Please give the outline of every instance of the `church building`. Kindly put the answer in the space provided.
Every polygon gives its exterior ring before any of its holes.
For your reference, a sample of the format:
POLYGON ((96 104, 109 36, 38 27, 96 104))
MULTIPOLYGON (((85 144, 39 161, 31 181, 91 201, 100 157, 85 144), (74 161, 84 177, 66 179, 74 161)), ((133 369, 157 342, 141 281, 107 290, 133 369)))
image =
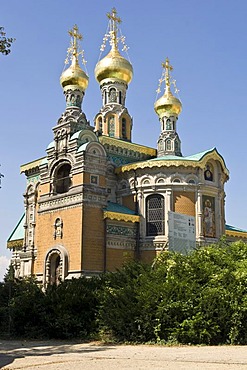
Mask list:
POLYGON ((76 25, 70 32, 71 40, 68 57, 69 65, 59 78, 64 94, 66 105, 64 112, 52 129, 53 139, 46 149, 46 156, 21 166, 21 171, 26 177, 27 182, 24 198, 25 213, 8 239, 8 246, 12 251, 12 263, 17 278, 34 275, 43 286, 75 277, 96 275, 106 271, 113 271, 119 268, 128 260, 135 259, 150 263, 162 250, 169 250, 169 218, 171 213, 183 215, 193 223, 192 230, 196 245, 202 245, 216 242, 226 233, 225 220, 225 195, 224 186, 229 177, 229 173, 223 158, 215 147, 187 157, 182 156, 181 141, 177 131, 178 119, 182 109, 181 101, 174 95, 171 74, 172 68, 168 59, 163 64, 163 73, 160 83, 164 82, 164 93, 155 103, 154 107, 161 133, 157 139, 157 149, 132 142, 132 118, 126 106, 126 98, 128 87, 133 75, 132 65, 120 52, 119 43, 122 41, 126 50, 125 38, 118 36, 120 20, 114 8, 109 15, 109 31, 103 39, 102 50, 110 43, 110 52, 98 62, 95 68, 95 77, 99 84, 102 100, 102 106, 95 116, 93 128, 90 124, 82 107, 83 100, 88 84, 88 76, 80 65, 79 58, 81 54, 80 44, 81 36, 76 25))

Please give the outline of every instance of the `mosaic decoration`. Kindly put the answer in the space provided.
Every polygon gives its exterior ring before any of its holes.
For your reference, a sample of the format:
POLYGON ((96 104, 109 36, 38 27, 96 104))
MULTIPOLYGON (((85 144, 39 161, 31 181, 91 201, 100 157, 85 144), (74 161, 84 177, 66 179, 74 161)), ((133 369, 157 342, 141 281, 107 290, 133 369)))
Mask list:
POLYGON ((213 238, 216 237, 215 226, 215 199, 216 198, 204 195, 202 196, 203 208, 203 233, 205 237, 209 237, 213 238))

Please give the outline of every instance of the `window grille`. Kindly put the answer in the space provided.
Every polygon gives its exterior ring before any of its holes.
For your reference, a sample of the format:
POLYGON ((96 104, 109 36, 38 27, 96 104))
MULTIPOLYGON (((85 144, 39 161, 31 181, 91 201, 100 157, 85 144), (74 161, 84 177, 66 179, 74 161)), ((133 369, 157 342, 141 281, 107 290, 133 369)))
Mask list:
POLYGON ((152 195, 147 198, 146 205, 146 210, 147 218, 146 216, 147 236, 165 235, 164 234, 164 197, 160 195, 152 195))

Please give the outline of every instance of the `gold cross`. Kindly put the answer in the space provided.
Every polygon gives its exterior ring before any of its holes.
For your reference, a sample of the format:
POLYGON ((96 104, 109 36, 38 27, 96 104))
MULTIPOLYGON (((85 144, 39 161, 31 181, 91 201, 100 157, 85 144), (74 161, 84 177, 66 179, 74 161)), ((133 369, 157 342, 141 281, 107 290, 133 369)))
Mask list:
POLYGON ((69 35, 72 37, 72 54, 77 58, 79 54, 78 51, 78 46, 77 42, 78 40, 82 40, 82 36, 78 31, 78 26, 76 25, 74 25, 73 29, 68 31, 69 35))
POLYGON ((117 12, 115 8, 113 8, 112 11, 112 13, 107 13, 107 16, 110 20, 110 30, 111 44, 114 49, 117 49, 118 40, 117 39, 117 31, 118 33, 117 23, 121 23, 121 19, 118 17, 117 16, 117 12))
POLYGON ((119 17, 117 17, 117 13, 116 8, 113 8, 112 11, 112 13, 107 13, 107 17, 112 20, 112 21, 114 25, 114 29, 116 26, 116 22, 119 23, 121 23, 121 18, 119 17))
POLYGON ((170 87, 170 71, 174 70, 173 69, 173 67, 169 64, 169 60, 167 57, 165 63, 163 61, 162 66, 165 70, 165 76, 166 86, 169 87, 170 87))

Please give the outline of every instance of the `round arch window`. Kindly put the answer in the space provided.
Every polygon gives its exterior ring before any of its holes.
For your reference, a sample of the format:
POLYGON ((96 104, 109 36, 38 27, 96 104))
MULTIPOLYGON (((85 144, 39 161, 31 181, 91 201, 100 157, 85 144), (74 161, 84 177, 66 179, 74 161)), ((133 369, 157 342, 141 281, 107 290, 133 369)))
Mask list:
POLYGON ((70 164, 66 163, 67 164, 63 164, 57 171, 55 181, 55 191, 57 194, 61 194, 67 192, 68 192, 71 182, 70 176, 71 168, 70 164))

